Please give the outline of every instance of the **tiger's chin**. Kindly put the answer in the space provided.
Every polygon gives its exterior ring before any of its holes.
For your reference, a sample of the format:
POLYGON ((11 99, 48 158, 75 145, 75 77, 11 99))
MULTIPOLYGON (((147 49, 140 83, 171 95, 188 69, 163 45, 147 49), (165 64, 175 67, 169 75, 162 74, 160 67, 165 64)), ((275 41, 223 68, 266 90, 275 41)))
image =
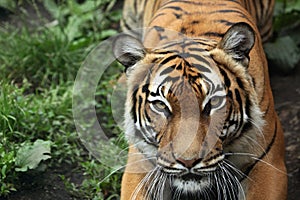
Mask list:
POLYGON ((172 197, 171 199, 179 199, 183 200, 192 199, 206 199, 211 198, 215 196, 212 192, 211 188, 214 188, 211 181, 210 181, 209 177, 192 174, 188 174, 183 176, 178 177, 174 177, 171 183, 172 197))
POLYGON ((176 176, 171 179, 170 183, 171 195, 171 199, 189 200, 193 199, 206 200, 216 199, 220 200, 227 199, 237 200, 244 199, 242 194, 243 192, 237 182, 222 180, 213 178, 220 176, 214 173, 201 175, 191 174, 192 173, 181 176, 176 176))

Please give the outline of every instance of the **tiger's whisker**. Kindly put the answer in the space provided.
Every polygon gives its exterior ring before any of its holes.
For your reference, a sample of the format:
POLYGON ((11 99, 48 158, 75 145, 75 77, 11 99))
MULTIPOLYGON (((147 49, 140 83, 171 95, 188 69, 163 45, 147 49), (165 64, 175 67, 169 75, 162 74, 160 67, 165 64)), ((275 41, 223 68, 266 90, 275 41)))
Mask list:
POLYGON ((140 182, 135 189, 133 193, 130 198, 131 200, 135 200, 140 192, 143 192, 142 189, 145 190, 145 188, 144 187, 147 182, 148 182, 151 177, 156 171, 154 168, 153 170, 148 173, 147 174, 140 182))
POLYGON ((289 175, 286 172, 275 167, 271 164, 259 158, 257 155, 248 153, 241 153, 235 152, 233 153, 225 153, 225 155, 238 156, 248 156, 253 159, 263 163, 271 167, 279 172, 284 174, 287 175, 289 175))
MULTIPOLYGON (((130 146, 129 144, 128 146, 122 149, 119 153, 120 154, 126 151, 130 148, 131 144, 130 146)), ((132 145, 132 146, 135 146, 141 143, 143 143, 143 141, 139 141, 133 144, 132 145)))
POLYGON ((231 164, 229 160, 224 160, 225 167, 226 166, 227 166, 231 168, 231 170, 232 170, 240 176, 243 177, 245 177, 250 180, 253 181, 251 178, 240 170, 233 166, 235 165, 231 164))
POLYGON ((259 147, 262 151, 262 152, 266 154, 266 152, 263 146, 261 145, 255 140, 249 136, 245 135, 244 137, 251 141, 252 142, 259 147))

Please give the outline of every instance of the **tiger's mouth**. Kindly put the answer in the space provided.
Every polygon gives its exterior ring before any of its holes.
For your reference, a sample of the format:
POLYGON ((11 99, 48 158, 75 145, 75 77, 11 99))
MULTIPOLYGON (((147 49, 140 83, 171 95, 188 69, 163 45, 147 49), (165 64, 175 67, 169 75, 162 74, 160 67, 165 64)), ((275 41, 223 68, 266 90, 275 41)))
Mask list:
POLYGON ((201 180, 203 176, 191 173, 187 173, 189 174, 182 175, 180 178, 185 181, 194 181, 201 180))
POLYGON ((173 178, 172 184, 171 186, 174 190, 183 194, 189 194, 198 193, 205 190, 209 187, 210 187, 212 183, 207 175, 201 175, 190 173, 180 176, 177 176, 173 178))

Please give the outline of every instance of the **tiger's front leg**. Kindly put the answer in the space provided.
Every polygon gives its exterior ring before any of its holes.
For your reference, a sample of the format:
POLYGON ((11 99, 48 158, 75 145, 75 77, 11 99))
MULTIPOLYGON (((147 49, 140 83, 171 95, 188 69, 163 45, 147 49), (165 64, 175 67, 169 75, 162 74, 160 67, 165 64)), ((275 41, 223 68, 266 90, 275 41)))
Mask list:
POLYGON ((145 200, 145 198, 143 192, 143 188, 141 188, 138 192, 138 187, 141 182, 145 176, 147 174, 135 173, 125 172, 122 179, 121 194, 121 200, 129 200, 133 199, 138 200, 145 200))
POLYGON ((270 116, 273 120, 275 117, 275 123, 277 123, 277 128, 275 129, 274 142, 269 145, 270 150, 266 156, 260 161, 254 166, 249 175, 247 186, 247 191, 246 200, 254 200, 258 199, 269 200, 283 200, 287 199, 287 176, 286 167, 284 161, 284 140, 281 126, 276 116, 270 116))
POLYGON ((248 181, 249 182, 248 189, 246 197, 246 200, 256 200, 260 199, 267 200, 286 200, 287 182, 287 177, 285 173, 285 167, 283 163, 278 165, 274 165, 272 166, 277 168, 271 168, 267 166, 263 163, 258 163, 256 167, 253 170, 248 181))
POLYGON ((139 200, 146 200, 145 193, 144 195, 145 189, 145 185, 147 182, 147 180, 145 180, 146 175, 153 169, 153 165, 145 158, 143 154, 138 151, 135 147, 131 146, 130 146, 128 155, 128 159, 125 171, 122 178, 121 193, 121 200, 132 200, 130 199, 139 200))

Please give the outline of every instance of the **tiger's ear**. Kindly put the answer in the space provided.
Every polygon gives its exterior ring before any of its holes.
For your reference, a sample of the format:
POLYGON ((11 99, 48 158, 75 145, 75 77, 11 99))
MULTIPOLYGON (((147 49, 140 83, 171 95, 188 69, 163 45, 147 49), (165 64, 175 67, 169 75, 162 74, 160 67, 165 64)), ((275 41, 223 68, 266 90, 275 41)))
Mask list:
POLYGON ((255 42, 255 35, 254 31, 251 27, 251 26, 246 23, 241 22, 234 25, 226 32, 222 40, 219 45, 219 48, 223 49, 226 53, 230 55, 236 60, 240 62, 243 62, 248 61, 249 55, 249 53, 253 46, 255 42))
POLYGON ((126 34, 122 34, 122 35, 117 36, 114 40, 112 45, 113 53, 116 59, 124 66, 125 66, 125 71, 127 71, 127 69, 131 67, 145 56, 146 51, 143 45, 140 41, 135 38, 131 36, 126 34))

